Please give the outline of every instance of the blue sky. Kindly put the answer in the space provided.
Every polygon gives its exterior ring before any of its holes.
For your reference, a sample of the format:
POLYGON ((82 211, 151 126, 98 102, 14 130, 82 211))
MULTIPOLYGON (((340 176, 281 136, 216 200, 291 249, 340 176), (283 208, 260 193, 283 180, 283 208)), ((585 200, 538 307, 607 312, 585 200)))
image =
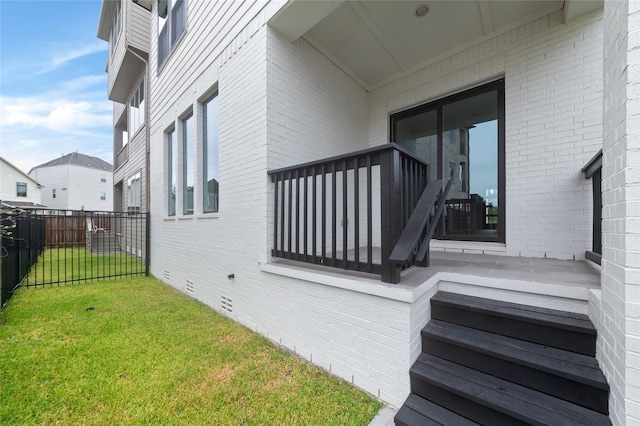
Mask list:
POLYGON ((100 6, 100 0, 78 0, 72 1, 0 0, 0 155, 24 171, 65 154, 76 151, 101 158, 112 164, 112 104, 107 98, 107 76, 105 72, 108 44, 96 37, 100 6))

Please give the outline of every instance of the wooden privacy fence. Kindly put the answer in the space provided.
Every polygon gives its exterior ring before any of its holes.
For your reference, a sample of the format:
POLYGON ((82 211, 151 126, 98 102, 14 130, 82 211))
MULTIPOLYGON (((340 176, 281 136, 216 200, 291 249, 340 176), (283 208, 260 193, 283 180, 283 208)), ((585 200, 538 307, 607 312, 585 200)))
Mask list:
POLYGON ((50 248, 76 247, 86 245, 86 237, 87 231, 86 218, 83 216, 60 216, 45 216, 45 245, 50 248))

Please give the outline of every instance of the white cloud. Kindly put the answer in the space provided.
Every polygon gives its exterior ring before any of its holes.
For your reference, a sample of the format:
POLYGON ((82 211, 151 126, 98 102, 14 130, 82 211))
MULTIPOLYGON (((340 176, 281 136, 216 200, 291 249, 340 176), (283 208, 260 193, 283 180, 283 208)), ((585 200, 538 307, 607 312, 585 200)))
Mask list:
POLYGON ((43 66, 40 70, 35 73, 35 75, 47 73, 67 63, 79 58, 96 53, 103 52, 108 50, 108 45, 103 41, 95 41, 95 42, 77 47, 71 47, 67 46, 61 47, 53 54, 47 64, 43 66))
POLYGON ((0 124, 3 128, 7 127, 28 128, 41 127, 46 129, 69 133, 76 133, 80 131, 108 126, 112 123, 110 102, 106 100, 98 103, 85 101, 78 101, 66 99, 49 100, 41 97, 28 97, 24 98, 8 97, 0 97, 0 124))

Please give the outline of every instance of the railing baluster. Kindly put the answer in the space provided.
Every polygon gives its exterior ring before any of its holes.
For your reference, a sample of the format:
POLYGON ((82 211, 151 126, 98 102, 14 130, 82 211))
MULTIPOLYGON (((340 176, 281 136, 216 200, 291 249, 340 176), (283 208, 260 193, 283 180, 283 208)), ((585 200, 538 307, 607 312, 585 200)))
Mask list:
POLYGON ((343 212, 342 216, 343 238, 343 268, 347 270, 348 264, 348 193, 347 189, 348 184, 347 165, 347 159, 345 158, 342 165, 342 195, 343 212))
POLYGON ((359 214, 359 157, 356 156, 353 161, 354 161, 354 168, 353 166, 354 173, 353 177, 354 183, 354 220, 353 224, 354 226, 354 256, 355 268, 357 271, 360 267, 359 262, 359 229, 360 225, 359 214))
POLYGON ((322 168, 322 197, 321 202, 322 206, 322 210, 321 239, 321 253, 322 255, 321 262, 324 263, 326 262, 326 248, 327 244, 326 235, 326 201, 327 197, 326 190, 326 173, 325 166, 323 163, 322 168))
POLYGON ((288 174, 288 181, 289 185, 288 192, 288 207, 287 211, 288 239, 287 237, 288 242, 287 246, 288 258, 291 258, 292 248, 292 208, 293 188, 292 173, 291 170, 288 174))
POLYGON ((303 213, 304 217, 303 222, 304 229, 303 236, 303 252, 304 258, 303 256, 304 261, 307 261, 308 249, 308 172, 306 168, 304 170, 304 179, 303 177, 304 184, 303 213))
POLYGON ((332 244, 332 261, 331 265, 336 266, 337 237, 337 208, 336 204, 337 198, 336 165, 335 160, 332 164, 332 244))
POLYGON ((295 175, 296 198, 295 211, 295 239, 296 255, 294 258, 299 261, 300 247, 300 181, 299 170, 296 170, 295 175))
POLYGON ((372 190, 372 165, 371 156, 367 156, 366 166, 367 172, 367 242, 367 271, 372 273, 373 267, 373 239, 372 232, 373 234, 372 190))
POLYGON ((317 264, 317 247, 316 249, 317 241, 317 173, 316 166, 312 166, 312 262, 317 264))
POLYGON ((276 182, 275 183, 274 194, 274 223, 273 248, 274 250, 272 254, 273 256, 277 256, 277 252, 278 248, 277 244, 278 242, 278 200, 278 190, 280 182, 279 178, 279 174, 277 174, 272 176, 272 181, 276 182))

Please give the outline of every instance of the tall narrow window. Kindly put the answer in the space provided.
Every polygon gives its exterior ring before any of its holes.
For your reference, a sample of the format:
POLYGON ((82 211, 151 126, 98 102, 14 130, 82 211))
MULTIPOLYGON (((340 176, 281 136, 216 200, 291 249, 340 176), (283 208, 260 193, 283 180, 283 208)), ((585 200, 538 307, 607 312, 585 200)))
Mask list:
POLYGON ((19 197, 26 197, 27 195, 27 184, 24 182, 17 182, 17 194, 15 194, 19 197))
POLYGON ((193 129, 193 115, 191 115, 182 120, 182 158, 183 162, 182 166, 183 174, 183 184, 182 188, 183 198, 183 214, 193 214, 194 210, 194 184, 195 180, 194 167, 194 143, 193 138, 194 134, 193 129))
POLYGON ((101 183, 106 183, 107 181, 107 175, 103 173, 101 174, 100 175, 100 179, 101 183))
POLYGON ((168 210, 167 212, 168 216, 174 216, 176 213, 176 203, 177 177, 177 144, 174 137, 175 131, 173 130, 167 133, 167 153, 168 157, 167 166, 167 182, 168 210))
POLYGON ((487 241, 504 241, 504 81, 500 80, 483 86, 399 113, 391 115, 391 140, 412 151, 430 165, 430 179, 438 178, 447 181, 452 178, 454 184, 449 192, 443 217, 443 222, 437 233, 438 238, 487 241))
POLYGON ((158 69, 162 66, 169 54, 176 44, 182 33, 184 32, 186 20, 186 6, 184 0, 158 0, 158 69))
POLYGON ((100 192, 100 199, 101 201, 105 201, 106 199, 106 192, 100 192))
POLYGON ((141 201, 141 173, 139 172, 127 180, 127 211, 130 213, 136 213, 140 211, 141 201))
POLYGON ((137 88, 130 100, 129 105, 129 120, 130 132, 133 136, 140 127, 144 124, 145 114, 145 102, 144 83, 144 79, 137 88))
POLYGON ((56 189, 54 189, 56 188, 52 189, 52 198, 54 198, 55 200, 56 196, 56 189))
POLYGON ((217 93, 203 103, 203 189, 203 212, 217 212, 219 209, 219 182, 218 129, 219 103, 217 93))

